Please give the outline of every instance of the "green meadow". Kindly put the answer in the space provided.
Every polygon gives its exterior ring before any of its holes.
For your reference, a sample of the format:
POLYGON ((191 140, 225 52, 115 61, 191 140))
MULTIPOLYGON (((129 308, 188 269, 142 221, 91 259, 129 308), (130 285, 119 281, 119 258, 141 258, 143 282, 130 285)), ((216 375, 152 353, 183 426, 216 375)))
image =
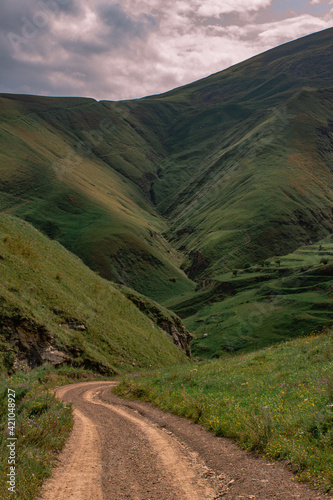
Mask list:
POLYGON ((314 244, 304 246, 290 254, 261 261, 252 266, 248 263, 244 269, 239 269, 219 275, 211 282, 205 282, 206 289, 200 289, 192 295, 167 302, 167 306, 182 317, 188 329, 196 334, 192 346, 193 354, 201 358, 217 358, 225 352, 250 351, 293 338, 308 334, 313 331, 333 324, 332 276, 333 270, 333 240, 331 236, 314 244))

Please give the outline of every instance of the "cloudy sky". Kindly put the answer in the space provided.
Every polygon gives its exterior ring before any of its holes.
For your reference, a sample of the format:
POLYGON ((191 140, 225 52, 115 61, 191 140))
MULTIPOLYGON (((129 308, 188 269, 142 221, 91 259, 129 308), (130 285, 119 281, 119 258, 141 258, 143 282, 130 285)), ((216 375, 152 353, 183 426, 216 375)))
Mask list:
POLYGON ((302 36, 331 27, 333 19, 333 0, 120 0, 115 2, 110 0, 2 0, 0 8, 0 92, 48 95, 85 96, 113 100, 141 97, 146 95, 160 93, 209 75, 275 46, 302 36))

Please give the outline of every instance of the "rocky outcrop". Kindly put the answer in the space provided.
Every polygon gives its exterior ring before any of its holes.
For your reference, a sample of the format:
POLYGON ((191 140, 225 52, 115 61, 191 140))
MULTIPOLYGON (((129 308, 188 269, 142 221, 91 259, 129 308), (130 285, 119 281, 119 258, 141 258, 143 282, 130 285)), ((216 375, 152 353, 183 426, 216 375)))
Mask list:
POLYGON ((31 369, 48 362, 56 366, 65 362, 69 359, 67 354, 59 349, 54 345, 52 337, 45 327, 37 325, 31 319, 17 318, 12 318, 0 317, 0 335, 7 345, 7 352, 13 353, 13 369, 19 368, 26 369, 31 369))
POLYGON ((177 315, 150 299, 129 288, 118 285, 118 287, 123 294, 141 311, 147 316, 159 327, 171 336, 175 345, 180 349, 189 357, 191 357, 191 349, 190 345, 193 337, 191 333, 187 331, 181 319, 177 315))
POLYGON ((191 357, 191 352, 190 343, 193 337, 186 329, 180 318, 174 315, 172 316, 172 320, 168 319, 162 320, 157 319, 156 324, 162 329, 172 336, 174 344, 178 346, 188 357, 191 357))
POLYGON ((189 278, 194 280, 199 276, 209 267, 210 263, 209 259, 200 252, 198 251, 194 251, 190 252, 189 257, 191 262, 190 266, 186 269, 186 272, 189 278))

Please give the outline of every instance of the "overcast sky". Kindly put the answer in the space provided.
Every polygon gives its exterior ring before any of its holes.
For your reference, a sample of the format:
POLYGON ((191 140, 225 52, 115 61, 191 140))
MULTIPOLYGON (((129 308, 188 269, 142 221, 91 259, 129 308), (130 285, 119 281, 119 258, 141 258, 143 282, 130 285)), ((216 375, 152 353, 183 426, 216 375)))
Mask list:
POLYGON ((331 27, 333 18, 333 0, 120 0, 116 2, 103 0, 2 0, 0 8, 0 92, 93 97, 97 99, 119 100, 160 93, 209 75, 282 43, 331 27))

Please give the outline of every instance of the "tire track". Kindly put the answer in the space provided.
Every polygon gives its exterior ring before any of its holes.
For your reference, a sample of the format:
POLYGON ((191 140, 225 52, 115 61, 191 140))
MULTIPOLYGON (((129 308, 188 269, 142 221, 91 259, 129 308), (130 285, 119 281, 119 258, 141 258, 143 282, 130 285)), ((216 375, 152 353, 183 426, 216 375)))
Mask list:
MULTIPOLYGON (((171 433, 167 433, 142 416, 128 408, 104 402, 99 399, 100 392, 115 386, 116 382, 103 382, 99 383, 87 383, 67 386, 56 391, 57 396, 64 400, 74 400, 75 405, 74 416, 74 429, 60 458, 60 463, 53 475, 45 484, 42 490, 40 500, 118 500, 127 498, 133 500, 165 500, 169 499, 186 500, 214 500, 220 497, 218 491, 218 482, 207 474, 207 467, 195 460, 171 433), (121 471, 110 470, 109 477, 103 477, 102 448, 110 457, 115 453, 114 444, 107 439, 110 431, 99 418, 102 413, 100 409, 104 409, 104 414, 111 428, 120 427, 120 434, 129 426, 136 436, 143 436, 144 444, 139 450, 139 460, 126 462, 121 467, 121 471), (148 462, 144 475, 136 470, 136 462, 148 462), (122 485, 118 484, 113 474, 122 477, 122 485), (90 415, 86 414, 89 406, 90 415), (150 485, 154 485, 152 492, 150 485)), ((125 453, 122 448, 116 453, 125 453)), ((130 441, 130 447, 134 446, 130 441)))
POLYGON ((283 464, 267 461, 243 450, 229 440, 217 437, 204 430, 201 426, 161 411, 146 403, 120 399, 110 392, 117 382, 89 382, 61 387, 55 394, 64 401, 74 403, 74 429, 59 458, 59 465, 41 490, 40 500, 216 500, 222 498, 226 500, 331 500, 332 496, 311 489, 306 485, 298 483, 293 475, 283 464))
POLYGON ((202 478, 199 471, 194 468, 189 457, 187 457, 184 450, 182 450, 178 442, 172 437, 160 429, 145 420, 130 413, 128 409, 123 409, 96 399, 100 391, 91 390, 84 393, 84 399, 89 402, 96 405, 105 407, 131 422, 134 426, 138 426, 142 430, 161 461, 163 465, 164 470, 167 470, 174 485, 179 494, 179 498, 186 500, 199 500, 206 499, 208 500, 217 498, 217 490, 205 481, 202 478))

